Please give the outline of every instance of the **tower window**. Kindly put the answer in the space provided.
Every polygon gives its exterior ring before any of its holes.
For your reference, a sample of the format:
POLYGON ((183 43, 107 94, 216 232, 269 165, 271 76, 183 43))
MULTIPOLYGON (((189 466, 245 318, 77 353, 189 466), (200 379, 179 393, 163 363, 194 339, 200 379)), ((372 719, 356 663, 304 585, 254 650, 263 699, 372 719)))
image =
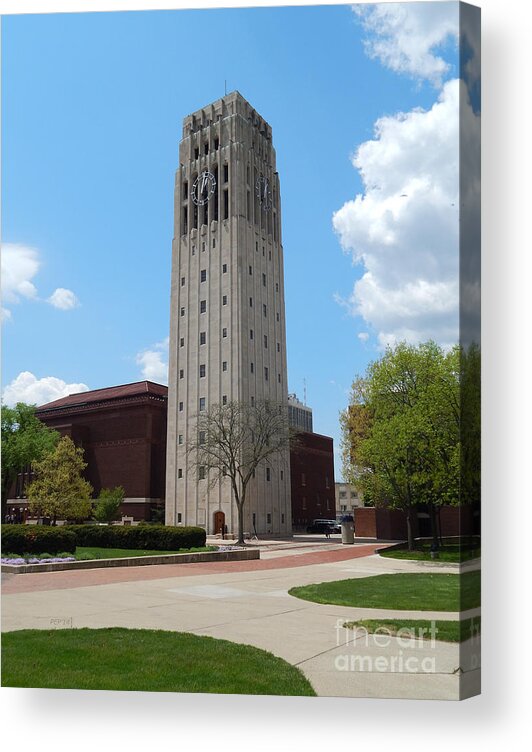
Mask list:
POLYGON ((229 214, 229 196, 228 191, 226 188, 223 192, 223 219, 227 221, 229 214))
POLYGON ((213 238, 212 243, 212 247, 215 248, 216 246, 216 238, 213 238))
POLYGON ((250 340, 253 340, 253 329, 250 329, 250 340))
POLYGON ((280 352, 280 344, 278 341, 277 346, 277 352, 280 352))
POLYGON ((229 176, 229 168, 227 163, 226 162, 223 166, 223 182, 226 183, 228 182, 229 176))
POLYGON ((227 273, 227 265, 225 262, 222 266, 222 273, 227 273))
POLYGON ((185 277, 181 277, 181 286, 183 287, 185 284, 185 277))
POLYGON ((269 259, 271 262, 272 258, 272 253, 270 249, 269 251, 269 259))
POLYGON ((279 372, 278 377, 278 383, 281 383, 281 375, 279 372))
POLYGON ((208 142, 205 142, 204 147, 204 154, 207 155, 208 155, 209 151, 209 146, 208 142))
POLYGON ((201 445, 205 444, 206 440, 206 432, 204 431, 199 431, 198 442, 201 445))
POLYGON ((195 147, 194 150, 194 158, 196 161, 199 157, 199 147, 195 147))
POLYGON ((271 513, 268 513, 267 516, 267 524, 271 524, 271 513))
POLYGON ((177 522, 180 523, 182 522, 182 513, 178 513, 177 518, 177 522))
POLYGON ((266 470, 266 480, 269 481, 271 480, 271 472, 269 467, 267 467, 266 470))
POLYGON ((196 251, 196 247, 193 243, 191 251, 191 255, 194 256, 196 251))
POLYGON ((222 404, 225 405, 227 404, 227 397, 228 396, 224 395, 222 397, 222 404))
POLYGON ((222 298, 222 305, 227 305, 227 295, 223 295, 222 298))
POLYGON ((266 275, 264 272, 262 275, 262 283, 265 288, 266 286, 266 275))
POLYGON ((205 470, 205 466, 199 466, 198 471, 198 478, 201 480, 205 479, 206 475, 205 470))
POLYGON ((200 273, 200 282, 205 282, 207 278, 207 272, 204 268, 200 273))
POLYGON ((206 300, 201 300, 200 303, 200 313, 205 313, 207 305, 206 300))
POLYGON ((254 373, 254 364, 252 361, 250 364, 250 372, 253 373, 254 373))
POLYGON ((227 328, 223 328, 222 331, 222 337, 225 338, 227 337, 227 328))
POLYGON ((258 241, 256 241, 256 252, 258 252, 258 241))
POLYGON ((206 332, 204 331, 202 332, 200 332, 199 343, 201 345, 205 345, 206 343, 206 332))
POLYGON ((254 396, 251 396, 251 406, 254 406, 255 402, 255 400, 254 396))
POLYGON ((268 367, 264 367, 264 377, 267 382, 269 379, 269 374, 268 367))
MULTIPOLYGON (((203 240, 202 245, 202 252, 205 252, 206 248, 206 244, 203 240)), ((207 206, 206 204, 205 206, 207 206)))
POLYGON ((179 412, 182 412, 184 408, 183 402, 179 402, 179 412))
POLYGON ((181 468, 179 468, 178 471, 178 476, 177 476, 180 480, 183 476, 183 472, 181 468))
POLYGON ((283 480, 284 478, 284 472, 282 469, 280 472, 280 479, 283 480))
POLYGON ((180 316, 183 317, 185 316, 185 309, 186 308, 182 307, 180 309, 180 316))
POLYGON ((188 232, 188 207, 184 205, 182 212, 182 235, 186 235, 188 232))
POLYGON ((276 292, 279 292, 279 284, 280 283, 276 282, 276 292))
POLYGON ((250 264, 249 269, 249 275, 252 275, 252 267, 250 264))
POLYGON ((204 378, 206 374, 206 368, 205 364, 200 364, 199 369, 199 374, 200 378, 204 378))
POLYGON ((265 318, 267 315, 267 308, 266 304, 263 304, 263 314, 265 318))
POLYGON ((250 308, 251 307, 253 306, 253 300, 251 296, 249 299, 250 308))
POLYGON ((180 346, 181 348, 184 347, 184 343, 185 343, 183 336, 181 339, 180 337, 180 346))
POLYGON ((178 444, 181 445, 183 444, 183 436, 181 433, 178 437, 178 444))
POLYGON ((222 364, 222 371, 227 371, 227 361, 223 361, 222 364))
POLYGON ((179 374, 179 378, 182 379, 184 378, 184 370, 182 369, 180 369, 179 374))
POLYGON ((277 322, 281 321, 280 320, 280 316, 278 312, 277 311, 276 318, 277 322))
POLYGON ((205 411, 206 405, 206 401, 205 397, 200 397, 199 402, 199 410, 201 411, 205 411))
POLYGON ((189 199, 188 198, 188 181, 183 181, 182 196, 183 200, 189 199))
POLYGON ((268 340, 267 335, 264 335, 264 347, 267 348, 268 346, 268 340))
POLYGON ((215 138, 214 141, 214 150, 218 150, 219 148, 219 138, 215 138))

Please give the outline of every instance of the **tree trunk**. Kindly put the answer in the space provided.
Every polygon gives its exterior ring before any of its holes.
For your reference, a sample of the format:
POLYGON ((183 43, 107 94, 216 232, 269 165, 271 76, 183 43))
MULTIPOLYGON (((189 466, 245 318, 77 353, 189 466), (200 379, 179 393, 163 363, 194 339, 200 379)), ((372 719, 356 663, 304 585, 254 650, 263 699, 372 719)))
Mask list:
POLYGON ((407 530, 408 550, 410 551, 414 550, 414 542, 412 526, 412 508, 407 506, 406 514, 407 530))
POLYGON ((243 515, 243 503, 237 503, 238 519, 238 539, 237 543, 240 545, 245 545, 244 537, 243 532, 244 534, 243 515))

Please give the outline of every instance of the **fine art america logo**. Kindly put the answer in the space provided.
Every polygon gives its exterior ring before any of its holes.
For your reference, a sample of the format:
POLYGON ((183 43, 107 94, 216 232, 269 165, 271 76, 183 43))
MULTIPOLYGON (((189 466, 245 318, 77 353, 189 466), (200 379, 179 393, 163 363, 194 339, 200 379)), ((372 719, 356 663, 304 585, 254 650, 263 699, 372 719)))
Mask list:
MULTIPOLYGON (((354 623, 347 628, 344 619, 338 619, 335 626, 337 647, 345 646, 346 652, 335 655, 334 666, 337 671, 347 672, 432 674, 437 672, 436 662, 438 655, 438 649, 443 643, 437 641, 438 629, 435 621, 430 621, 430 626, 410 627, 391 629, 383 625, 371 630, 359 624, 354 623)), ((480 633, 478 624, 471 620, 469 627, 468 650, 460 651, 460 643, 455 643, 457 660, 470 665, 457 665, 452 673, 480 668, 480 633)))

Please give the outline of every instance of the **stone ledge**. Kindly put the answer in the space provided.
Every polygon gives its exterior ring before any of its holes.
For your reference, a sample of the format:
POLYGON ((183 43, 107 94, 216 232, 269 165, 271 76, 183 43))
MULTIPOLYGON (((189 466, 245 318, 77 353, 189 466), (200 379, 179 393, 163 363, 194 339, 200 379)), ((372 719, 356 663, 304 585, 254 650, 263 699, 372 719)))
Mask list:
POLYGON ((257 547, 230 551, 216 551, 191 553, 158 555, 139 557, 85 560, 72 562, 62 562, 39 564, 30 564, 18 565, 2 564, 0 570, 4 573, 17 574, 47 572, 71 570, 155 565, 172 564, 202 563, 216 561, 243 561, 260 559, 260 551, 257 547))

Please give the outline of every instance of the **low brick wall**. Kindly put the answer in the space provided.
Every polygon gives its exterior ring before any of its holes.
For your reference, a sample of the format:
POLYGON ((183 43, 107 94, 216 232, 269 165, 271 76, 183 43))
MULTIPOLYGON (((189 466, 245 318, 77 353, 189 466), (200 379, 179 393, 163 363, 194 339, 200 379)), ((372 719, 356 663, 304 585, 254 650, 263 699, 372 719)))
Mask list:
POLYGON ((138 566, 197 563, 217 561, 237 561, 254 560, 260 558, 260 550, 256 548, 247 548, 231 551, 218 551, 190 553, 107 559, 99 559, 70 562, 58 562, 54 563, 18 565, 2 564, 1 571, 5 573, 17 574, 60 571, 70 570, 138 566))

